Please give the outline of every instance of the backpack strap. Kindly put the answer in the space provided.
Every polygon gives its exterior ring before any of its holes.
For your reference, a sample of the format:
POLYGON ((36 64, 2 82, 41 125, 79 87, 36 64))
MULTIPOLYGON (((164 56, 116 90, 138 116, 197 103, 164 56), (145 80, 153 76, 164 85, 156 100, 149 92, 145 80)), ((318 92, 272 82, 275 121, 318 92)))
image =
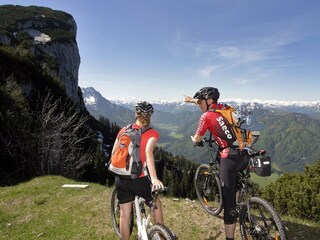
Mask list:
POLYGON ((128 124, 125 128, 125 130, 129 129, 133 129, 133 124, 128 124))
POLYGON ((142 128, 144 127, 140 128, 141 130, 141 134, 142 134, 151 129, 153 128, 149 126, 146 128, 142 128))

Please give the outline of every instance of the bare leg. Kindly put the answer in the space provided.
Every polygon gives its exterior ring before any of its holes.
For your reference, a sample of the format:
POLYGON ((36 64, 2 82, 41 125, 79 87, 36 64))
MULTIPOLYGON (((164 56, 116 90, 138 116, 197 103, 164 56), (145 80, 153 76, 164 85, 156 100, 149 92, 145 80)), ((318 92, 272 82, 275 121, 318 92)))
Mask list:
POLYGON ((164 223, 163 216, 162 207, 161 202, 159 196, 156 201, 156 208, 154 210, 154 218, 156 225, 157 223, 162 224, 164 223))
POLYGON ((132 206, 132 202, 127 202, 129 203, 120 204, 120 231, 122 238, 122 240, 129 240, 130 238, 130 228, 129 223, 132 206))
POLYGON ((225 224, 225 229, 227 239, 228 238, 232 238, 230 239, 234 238, 234 236, 236 224, 225 224))

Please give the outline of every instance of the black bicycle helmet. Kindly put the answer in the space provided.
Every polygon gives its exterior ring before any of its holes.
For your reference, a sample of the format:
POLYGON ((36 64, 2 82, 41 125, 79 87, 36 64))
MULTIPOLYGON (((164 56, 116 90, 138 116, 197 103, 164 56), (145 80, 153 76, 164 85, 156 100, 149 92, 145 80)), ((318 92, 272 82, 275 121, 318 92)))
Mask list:
POLYGON ((196 92, 193 98, 196 99, 203 99, 205 100, 210 99, 214 99, 212 100, 217 101, 219 98, 220 94, 217 88, 211 87, 203 87, 205 88, 201 88, 198 92, 196 92))
POLYGON ((139 103, 138 101, 135 107, 136 114, 137 113, 139 114, 144 113, 150 113, 152 114, 154 110, 153 106, 149 103, 145 101, 140 101, 139 103))

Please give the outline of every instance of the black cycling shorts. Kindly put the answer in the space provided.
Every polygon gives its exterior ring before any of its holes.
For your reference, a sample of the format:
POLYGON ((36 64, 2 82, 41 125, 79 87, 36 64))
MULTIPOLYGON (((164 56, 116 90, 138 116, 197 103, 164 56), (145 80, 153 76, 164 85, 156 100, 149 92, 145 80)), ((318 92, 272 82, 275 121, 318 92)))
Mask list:
POLYGON ((152 196, 151 183, 148 177, 146 175, 145 177, 141 177, 136 179, 124 179, 117 177, 115 179, 115 184, 117 191, 117 197, 119 201, 120 205, 134 200, 135 196, 138 196, 143 198, 147 201, 152 201, 153 197, 152 196))

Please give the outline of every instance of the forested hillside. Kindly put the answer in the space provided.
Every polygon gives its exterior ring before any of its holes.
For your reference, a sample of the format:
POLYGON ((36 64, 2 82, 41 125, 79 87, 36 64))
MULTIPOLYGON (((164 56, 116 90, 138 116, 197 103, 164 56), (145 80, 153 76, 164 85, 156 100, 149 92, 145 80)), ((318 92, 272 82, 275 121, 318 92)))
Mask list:
POLYGON ((302 171, 307 164, 313 164, 320 159, 320 121, 304 114, 292 113, 274 112, 270 113, 266 112, 261 119, 267 127, 262 132, 261 137, 257 145, 258 146, 267 149, 273 159, 273 162, 277 163, 281 170, 288 172, 302 171))
POLYGON ((0 48, 0 98, 1 102, 0 109, 0 185, 8 185, 27 180, 35 176, 51 174, 57 174, 77 179, 100 181, 98 172, 99 166, 104 164, 102 153, 98 152, 99 147, 96 137, 96 131, 104 131, 109 138, 104 139, 107 142, 111 141, 112 135, 109 128, 99 123, 87 112, 77 112, 73 107, 73 103, 67 96, 62 86, 42 69, 35 58, 28 54, 28 50, 22 51, 23 46, 19 45, 16 47, 4 46, 0 48))
MULTIPOLYGON (((320 121, 305 114, 291 113, 266 109, 261 109, 257 108, 251 114, 265 126, 261 133, 259 140, 254 147, 258 149, 265 149, 270 156, 273 164, 277 166, 276 168, 284 172, 302 171, 306 164, 312 164, 320 159, 320 132, 317 130, 320 129, 320 121)), ((196 162, 208 162, 208 155, 205 149, 194 148, 189 136, 194 134, 200 114, 200 112, 184 112, 184 118, 180 116, 180 123, 171 121, 172 125, 176 126, 175 132, 171 137, 175 137, 164 143, 164 149, 178 155, 185 156, 196 162)))
POLYGON ((114 138, 112 131, 118 129, 107 121, 99 122, 91 116, 84 106, 81 92, 78 86, 78 73, 80 58, 76 40, 76 23, 70 14, 48 8, 33 6, 27 7, 11 5, 0 5, 0 101, 0 185, 12 185, 41 175, 55 174, 77 179, 99 182, 103 183, 106 179, 104 169, 105 155, 109 150, 101 151, 103 146, 112 142, 114 138), (97 136, 102 132, 104 137, 100 143, 97 136))

